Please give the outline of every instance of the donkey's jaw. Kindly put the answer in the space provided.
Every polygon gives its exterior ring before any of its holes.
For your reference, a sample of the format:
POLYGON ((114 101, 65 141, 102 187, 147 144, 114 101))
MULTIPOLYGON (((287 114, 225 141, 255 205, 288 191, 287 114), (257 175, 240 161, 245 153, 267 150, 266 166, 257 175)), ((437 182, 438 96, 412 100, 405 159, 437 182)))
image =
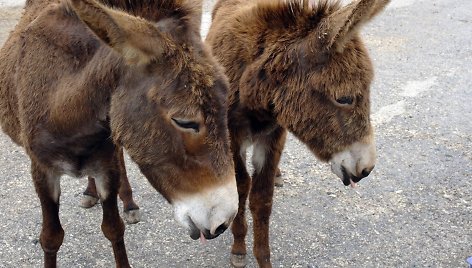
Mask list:
POLYGON ((181 225, 189 230, 189 234, 194 239, 198 239, 202 233, 206 239, 210 239, 214 238, 221 234, 231 223, 236 215, 238 208, 238 194, 234 174, 231 179, 226 180, 227 183, 217 187, 207 189, 202 192, 184 195, 178 198, 173 202, 175 218, 181 225))
POLYGON ((376 158, 375 142, 372 135, 366 138, 361 142, 356 142, 354 143, 346 149, 334 155, 331 160, 331 171, 343 180, 344 185, 350 185, 353 187, 363 178, 368 176, 375 166, 376 158))

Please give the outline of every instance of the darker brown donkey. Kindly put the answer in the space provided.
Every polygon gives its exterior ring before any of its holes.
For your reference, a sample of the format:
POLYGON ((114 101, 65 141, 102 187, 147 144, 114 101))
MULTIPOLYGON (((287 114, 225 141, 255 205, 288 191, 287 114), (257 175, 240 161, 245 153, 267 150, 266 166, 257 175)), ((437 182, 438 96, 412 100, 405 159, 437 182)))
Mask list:
MULTIPOLYGON (((141 220, 141 216, 140 209, 135 200, 134 202, 132 189, 128 179, 123 156, 122 155, 119 157, 120 163, 120 185, 118 193, 120 198, 123 203, 123 217, 127 223, 133 224, 138 222, 141 220)), ((88 177, 87 186, 83 194, 82 198, 80 202, 80 206, 84 208, 90 208, 94 206, 99 202, 99 198, 96 187, 95 179, 92 177, 88 177)), ((195 11, 192 14, 194 22, 194 26, 200 31, 201 20, 202 14, 202 0, 188 0, 192 2, 192 9, 195 11)))
POLYGON ((253 217, 254 239, 254 253, 260 267, 271 267, 269 244, 269 218, 271 214, 275 172, 279 162, 287 130, 303 142, 320 160, 331 162, 332 171, 341 178, 344 184, 353 186, 373 170, 376 157, 373 130, 370 120, 370 85, 373 78, 373 68, 366 49, 358 33, 361 26, 373 18, 388 4, 389 0, 357 0, 343 7, 339 1, 265 0, 219 0, 213 12, 213 22, 206 41, 210 45, 215 56, 224 67, 230 83, 228 120, 239 195, 239 210, 232 226, 234 241, 231 258, 233 266, 241 267, 246 264, 246 249, 245 238, 247 231, 245 216, 246 201, 249 194, 249 206, 253 217), (254 172, 251 178, 247 171, 245 161, 246 149, 253 144, 253 159, 254 172))
POLYGON ((90 0, 70 0, 62 1, 30 0, 26 4, 23 16, 0 52, 0 117, 2 128, 14 142, 24 147, 31 160, 31 172, 36 191, 40 200, 43 218, 40 240, 44 253, 44 267, 56 267, 57 252, 63 242, 64 232, 59 219, 60 175, 66 174, 79 177, 90 175, 94 177, 103 209, 102 232, 111 241, 117 267, 129 267, 124 241, 124 225, 119 215, 117 204, 117 195, 121 173, 122 147, 126 150, 152 185, 173 205, 177 221, 187 228, 192 238, 213 238, 225 231, 237 212, 238 199, 227 124, 227 82, 222 70, 202 43, 194 8, 182 0, 105 0, 101 3, 90 0))

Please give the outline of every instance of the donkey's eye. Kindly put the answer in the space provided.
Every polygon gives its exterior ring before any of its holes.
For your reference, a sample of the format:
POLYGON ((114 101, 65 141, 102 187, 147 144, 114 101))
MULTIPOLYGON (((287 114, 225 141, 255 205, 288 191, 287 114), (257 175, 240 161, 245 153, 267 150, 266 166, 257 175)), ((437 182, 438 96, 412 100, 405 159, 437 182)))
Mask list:
POLYGON ((341 97, 337 99, 336 100, 337 103, 343 105, 352 105, 353 103, 353 98, 351 97, 350 97, 345 96, 341 97))
POLYGON ((179 127, 183 129, 190 130, 192 130, 198 133, 199 131, 199 123, 192 121, 180 119, 171 118, 175 124, 179 127))

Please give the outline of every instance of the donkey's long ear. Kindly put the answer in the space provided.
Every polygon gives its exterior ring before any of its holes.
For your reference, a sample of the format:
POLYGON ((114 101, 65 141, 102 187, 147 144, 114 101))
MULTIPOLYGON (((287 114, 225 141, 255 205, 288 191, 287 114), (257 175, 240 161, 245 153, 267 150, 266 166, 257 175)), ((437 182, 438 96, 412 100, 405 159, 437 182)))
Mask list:
POLYGON ((364 24, 370 20, 376 15, 379 14, 390 1, 391 0, 356 0, 335 12, 322 21, 321 26, 321 35, 326 39, 326 48, 331 49, 342 50, 345 43, 349 41, 360 28, 364 24))
POLYGON ((141 18, 135 17, 123 12, 112 9, 100 4, 93 0, 69 0, 69 4, 81 20, 102 40, 108 45, 123 56, 128 63, 140 65, 148 63, 152 60, 158 58, 164 52, 166 40, 158 30, 157 28, 147 21, 141 18))

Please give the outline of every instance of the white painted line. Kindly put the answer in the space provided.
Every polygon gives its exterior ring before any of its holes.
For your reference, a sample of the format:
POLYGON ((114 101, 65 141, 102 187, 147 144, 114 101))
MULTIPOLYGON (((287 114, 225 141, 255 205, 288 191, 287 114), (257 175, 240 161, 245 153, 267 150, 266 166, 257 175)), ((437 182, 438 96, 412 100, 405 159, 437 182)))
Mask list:
POLYGON ((422 81, 408 81, 403 90, 400 94, 401 96, 408 97, 417 97, 420 93, 428 91, 433 89, 433 86, 437 84, 436 83, 437 77, 432 77, 422 81))
POLYGON ((396 8, 400 8, 404 7, 409 6, 416 2, 420 2, 417 0, 394 0, 386 7, 390 9, 396 8))
POLYGON ((398 116, 406 112, 405 105, 405 101, 403 100, 396 103, 382 107, 379 111, 372 115, 372 120, 374 125, 380 125, 380 124, 389 122, 396 116, 398 116))
POLYGON ((25 3, 25 1, 23 0, 0 0, 0 7, 12 7, 23 6, 25 3))

